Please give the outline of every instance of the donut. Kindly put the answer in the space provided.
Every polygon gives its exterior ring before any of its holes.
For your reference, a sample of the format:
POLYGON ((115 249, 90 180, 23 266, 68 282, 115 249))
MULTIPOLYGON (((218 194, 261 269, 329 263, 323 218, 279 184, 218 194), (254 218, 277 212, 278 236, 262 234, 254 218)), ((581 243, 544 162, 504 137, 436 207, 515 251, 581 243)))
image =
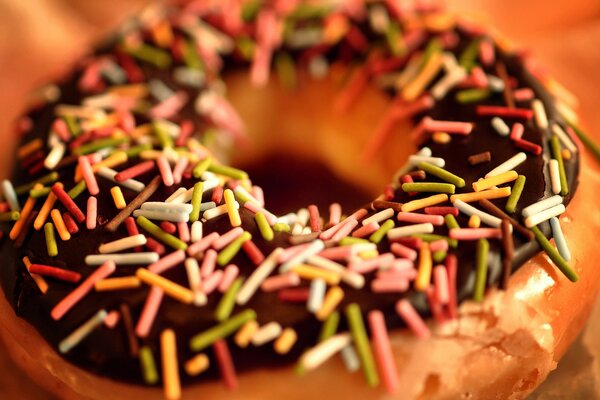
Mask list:
MULTIPOLYGON (((600 280, 590 262, 594 251, 588 240, 598 229, 598 221, 588 219, 586 205, 596 189, 590 178, 594 168, 582 169, 581 139, 592 150, 597 148, 578 127, 571 94, 501 36, 430 6, 352 1, 328 4, 280 1, 273 4, 195 1, 148 9, 95 52, 79 62, 64 80, 41 89, 30 112, 16 124, 21 141, 12 178, 2 182, 1 227, 2 336, 17 363, 39 384, 62 398, 248 398, 352 396, 406 398, 523 398, 542 382, 583 326, 600 280), (271 154, 300 157, 320 166, 313 179, 329 170, 375 196, 351 209, 352 199, 323 204, 294 162, 265 166, 287 172, 265 192, 241 166, 253 166, 271 154), (297 212, 273 213, 269 207, 279 188, 300 186, 311 200, 297 212)), ((352 189, 346 197, 363 197, 352 189)))

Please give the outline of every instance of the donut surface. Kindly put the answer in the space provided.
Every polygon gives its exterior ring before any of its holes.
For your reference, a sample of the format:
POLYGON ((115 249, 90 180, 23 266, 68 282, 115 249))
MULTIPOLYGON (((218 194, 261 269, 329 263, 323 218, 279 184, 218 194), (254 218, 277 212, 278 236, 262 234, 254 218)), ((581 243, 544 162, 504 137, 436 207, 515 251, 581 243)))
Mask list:
MULTIPOLYGON (((222 320, 242 315, 264 326, 272 322, 296 332, 297 339, 286 355, 276 353, 271 345, 240 347, 232 340, 227 342, 237 371, 291 364, 317 343, 324 322, 306 308, 307 294, 322 284, 311 278, 317 253, 341 263, 351 274, 325 274, 327 293, 344 293, 335 308, 341 316, 338 332, 349 330, 345 316, 349 305, 358 305, 362 316, 379 309, 389 330, 413 323, 395 313, 399 303, 442 322, 456 317, 456 304, 466 299, 481 300, 482 288, 505 285, 510 273, 540 251, 539 242, 552 235, 549 222, 541 221, 536 239, 521 217, 525 207, 558 194, 561 204, 568 204, 578 185, 579 154, 569 135, 571 127, 556 109, 556 101, 526 67, 523 58, 496 44, 487 33, 425 10, 407 14, 382 2, 355 9, 348 5, 335 9, 306 5, 286 11, 284 6, 241 7, 243 19, 227 17, 222 8, 204 8, 200 2, 173 9, 148 12, 139 23, 80 64, 71 76, 54 88, 59 95, 38 106, 26 118, 20 164, 9 183, 3 184, 5 216, 9 220, 17 209, 11 196, 12 185, 22 208, 17 221, 1 225, 11 240, 2 241, 2 288, 17 314, 31 323, 67 360, 95 374, 130 383, 149 383, 140 365, 140 349, 160 360, 161 338, 166 329, 175 332, 179 365, 206 350, 215 362, 209 343, 200 347, 197 336, 222 320), (307 68, 317 78, 341 65, 349 72, 340 78, 340 96, 334 107, 351 119, 353 106, 368 85, 378 85, 392 100, 388 110, 381 110, 381 124, 373 127, 374 139, 365 145, 365 159, 376 158, 386 144, 378 139, 394 133, 394 126, 404 119, 415 124, 411 137, 425 155, 403 170, 379 198, 330 226, 317 215, 284 218, 259 231, 255 213, 257 201, 239 188, 252 192, 251 179, 243 171, 221 165, 222 149, 245 140, 242 122, 222 91, 221 82, 241 69, 250 74, 252 83, 260 87, 269 81, 271 58, 281 85, 291 84, 307 68), (483 216, 480 227, 492 230, 451 231, 452 213, 463 230, 473 223, 449 197, 474 192, 473 183, 522 151, 526 160, 510 170, 527 178, 522 194, 510 214, 516 221, 501 228, 496 219, 483 216), (277 261, 271 278, 281 269, 294 271, 308 263, 298 287, 273 291, 257 290, 248 302, 222 312, 223 292, 236 294, 226 285, 205 297, 188 289, 193 257, 202 266, 209 253, 218 255, 216 271, 240 271, 231 287, 241 287, 258 267, 275 254, 295 262, 277 261), (204 181, 203 203, 214 201, 226 212, 202 222, 202 236, 220 238, 239 226, 244 233, 231 241, 191 241, 192 221, 182 218, 183 225, 162 224, 159 235, 143 215, 159 224, 156 215, 143 210, 166 210, 164 203, 180 188, 190 189, 204 181), (146 262, 112 268, 110 263, 91 262, 104 244, 135 235, 134 224, 144 238, 146 262), (80 301, 64 309, 64 299, 99 269, 108 278, 138 276, 130 289, 107 291, 90 290, 80 301), (153 192, 133 209, 117 209, 110 169, 124 171, 142 164, 148 169, 120 188, 126 205, 135 204, 141 193, 153 192), (89 320, 107 324, 107 316, 120 318, 117 327, 98 326, 72 348, 63 340, 89 320), (48 278, 45 294, 22 262, 24 257, 42 274, 58 273, 60 279, 48 278), (139 326, 143 309, 152 300, 161 303, 146 332, 139 326), (563 181, 557 193, 549 171, 549 160, 559 158, 563 181), (181 286, 174 292, 162 292, 148 269, 181 286), (89 196, 97 198, 97 219, 88 230, 89 196), (414 199, 443 198, 429 207, 451 207, 440 210, 415 206, 414 199), (428 221, 418 233, 406 235, 399 229, 414 222, 428 221), (77 169, 95 169, 95 178, 80 179, 77 169), (57 256, 52 253, 47 231, 56 232, 57 256), (439 83, 455 74, 461 77, 445 90, 439 83), (294 257, 294 249, 316 249, 310 256, 294 257), (453 176, 442 175, 430 162, 440 162, 453 176), (421 181, 439 184, 415 195, 421 181), (398 284, 382 293, 372 288, 387 282, 398 284), (476 273, 478 253, 487 274, 476 273), (175 260, 163 271, 157 259, 175 260), (74 204, 65 199, 60 183, 74 198, 74 204), (365 225, 362 241, 352 234, 365 225), (475 154, 484 161, 474 164, 467 159, 475 154), (123 216, 135 216, 137 224, 126 223, 123 216), (449 300, 436 299, 447 288, 449 300), (60 199, 44 210, 52 195, 60 199), (240 211, 228 196, 234 193, 240 211), (418 184, 405 186, 409 176, 418 184), (40 219, 51 208, 59 211, 40 219), (504 241, 507 231, 514 243, 504 241), (33 187, 42 178, 42 187, 33 187)), ((491 203, 504 211, 515 177, 476 193, 499 194, 491 203)), ((181 373, 183 383, 216 378, 220 369, 212 367, 197 377, 181 373)), ((555 257, 570 280, 578 280, 562 252, 555 257)), ((169 212, 168 218, 188 217, 191 207, 177 206, 186 212, 169 212)), ((489 204, 464 200, 489 214, 489 204)), ((426 337, 429 330, 416 328, 416 332, 426 337)), ((214 272, 202 277, 209 282, 214 272)))

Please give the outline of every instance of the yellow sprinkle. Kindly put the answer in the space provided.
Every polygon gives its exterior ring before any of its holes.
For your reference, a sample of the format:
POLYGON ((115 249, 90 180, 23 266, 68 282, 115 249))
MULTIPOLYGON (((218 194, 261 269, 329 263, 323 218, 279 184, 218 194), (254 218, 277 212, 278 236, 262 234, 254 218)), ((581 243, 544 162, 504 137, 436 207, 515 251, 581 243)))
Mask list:
MULTIPOLYGON (((42 229, 45 224, 50 213, 57 199, 53 192, 50 192, 46 200, 38 214, 34 223, 34 229, 38 231, 42 229)), ((56 183, 61 187, 63 187, 62 183, 56 183)))
POLYGON ((404 212, 409 212, 421 209, 448 201, 448 194, 437 194, 426 198, 411 201, 406 203, 402 205, 401 210, 404 212))
MULTIPOLYGON (((19 219, 15 223, 9 234, 10 239, 15 240, 17 239, 21 232, 27 219, 28 219, 36 203, 36 199, 29 197, 20 214, 19 219)), ((43 185, 38 183, 39 184, 34 185, 33 189, 36 190, 43 188, 43 185)))
POLYGON ((239 330, 236 334, 234 338, 235 343, 241 348, 246 348, 249 344, 252 338, 259 328, 259 325, 257 321, 253 319, 245 323, 239 330))
POLYGON ((511 187, 504 187, 501 188, 486 190, 479 192, 474 192, 452 195, 450 198, 451 202, 455 202, 457 200, 461 200, 465 202, 473 202, 478 201, 484 199, 495 199, 500 198, 509 197, 511 193, 511 187))
POLYGON ((450 142, 451 141, 451 137, 448 133, 444 132, 435 132, 432 137, 433 137, 433 141, 436 143, 442 144, 446 144, 450 142))
POLYGON ((110 191, 114 202, 117 209, 120 210, 124 209, 127 205, 120 187, 118 186, 114 186, 110 191))
POLYGON ((327 284, 332 285, 337 285, 340 281, 340 275, 335 272, 314 267, 309 265, 302 264, 291 267, 291 271, 295 273, 303 279, 312 280, 320 278, 324 280, 327 284))
POLYGON ((129 289, 137 288, 141 286, 141 282, 137 277, 133 276, 129 276, 127 277, 123 277, 106 279, 98 281, 95 285, 95 290, 99 292, 104 291, 124 290, 129 289))
POLYGON ((564 160, 570 160, 572 156, 572 154, 570 150, 565 148, 565 149, 562 150, 562 156, 564 160))
POLYGON ((438 73, 442 65, 443 56, 441 52, 434 52, 431 56, 424 67, 423 67, 419 73, 411 82, 406 85, 402 91, 402 95, 403 99, 410 102, 418 98, 429 83, 438 73))
POLYGON ((155 150, 143 150, 142 152, 141 150, 139 157, 143 160, 155 160, 165 154, 161 151, 155 150))
POLYGON ((136 271, 136 276, 143 282, 149 285, 159 287, 169 296, 183 303, 188 304, 193 303, 194 297, 194 293, 190 290, 176 283, 151 272, 146 269, 141 268, 136 271))
MULTIPOLYGON (((43 277, 37 274, 32 274, 30 273, 31 276, 42 293, 42 294, 46 294, 48 290, 48 285, 46 281, 45 281, 43 277)), ((28 272, 32 264, 27 256, 23 257, 23 262, 28 272)))
POLYGON ((53 209, 51 212, 51 217, 61 240, 66 241, 70 240, 71 236, 65 225, 62 215, 58 209, 53 209))
POLYGON ((126 152, 122 151, 117 151, 105 159, 93 165, 92 168, 94 172, 98 172, 102 168, 113 168, 122 164, 126 163, 128 160, 128 156, 126 152))
POLYGON ((274 348, 277 353, 281 355, 287 354, 296 342, 297 340, 297 334, 293 328, 289 328, 289 327, 284 329, 281 335, 277 339, 274 343, 274 348))
POLYGON ((167 400, 176 400, 181 398, 181 389, 177 356, 176 337, 174 331, 170 329, 165 329, 160 336, 162 363, 162 370, 164 390, 164 395, 167 400))
POLYGON ((518 175, 516 171, 512 170, 489 178, 483 179, 473 183, 472 186, 474 191, 478 192, 506 183, 511 182, 517 179, 518 175))
POLYGON ((339 286, 335 286, 329 289, 324 299, 320 309, 317 311, 316 316, 318 320, 322 321, 326 320, 329 316, 336 308, 343 299, 344 297, 344 292, 339 286))
POLYGON ((468 222, 468 226, 471 228, 479 228, 480 226, 481 220, 479 216, 477 215, 472 215, 469 220, 468 222))
POLYGON ((427 242, 423 242, 420 247, 418 273, 414 283, 415 289, 419 291, 424 291, 428 289, 430 285, 432 268, 432 257, 429 245, 427 242))
POLYGON ((230 189, 225 189, 223 195, 225 202, 230 221, 231 225, 234 227, 241 226, 241 220, 240 215, 238 210, 235 206, 235 197, 233 191, 230 189))
POLYGON ((374 250, 366 250, 358 253, 357 255, 362 259, 369 259, 377 257, 379 254, 377 249, 372 249, 374 250))
POLYGON ((210 362, 208 356, 205 354, 201 353, 189 360, 185 363, 184 368, 186 372, 189 376, 196 376, 208 369, 210 362))

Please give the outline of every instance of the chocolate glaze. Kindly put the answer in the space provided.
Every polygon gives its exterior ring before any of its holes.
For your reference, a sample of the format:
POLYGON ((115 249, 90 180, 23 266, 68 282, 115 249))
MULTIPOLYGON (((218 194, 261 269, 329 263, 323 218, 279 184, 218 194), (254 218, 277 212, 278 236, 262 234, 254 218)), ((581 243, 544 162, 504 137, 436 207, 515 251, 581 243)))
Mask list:
MULTIPOLYGON (((100 244, 128 235, 123 225, 113 234, 105 230, 101 225, 91 233, 83 228, 67 242, 58 241, 59 257, 52 259, 47 256, 44 235, 40 232, 30 232, 22 247, 17 249, 10 240, 3 239, 0 252, 3 261, 0 276, 4 293, 18 315, 30 322, 55 349, 61 340, 102 308, 114 311, 123 303, 128 303, 135 323, 148 293, 148 288, 97 294, 92 292, 60 321, 54 321, 50 316, 51 309, 75 287, 71 284, 51 280, 47 294, 42 295, 24 268, 22 257, 27 256, 35 263, 49 264, 77 271, 87 276, 96 268, 84 265, 84 256, 96 253, 100 244)), ((511 141, 496 134, 489 122, 490 118, 476 116, 475 105, 457 105, 453 90, 427 114, 440 120, 474 121, 475 129, 469 136, 453 137, 450 144, 423 143, 432 149, 434 155, 446 159, 446 169, 464 178, 467 184, 465 191, 470 191, 471 183, 518 152, 511 141), (467 156, 487 150, 492 152, 492 162, 472 167, 467 163, 467 156)), ((315 343, 321 324, 315 317, 307 313, 304 304, 291 304, 278 301, 275 294, 258 291, 246 307, 235 307, 234 314, 246 308, 256 309, 260 325, 275 320, 285 327, 290 326, 301 332, 298 343, 287 356, 277 355, 269 345, 239 349, 234 343, 230 347, 238 372, 255 368, 271 368, 292 363, 308 347, 315 343)), ((120 381, 142 383, 138 359, 131 357, 123 327, 120 323, 115 329, 99 328, 64 357, 69 361, 91 372, 120 381)), ((150 347, 159 360, 158 336, 165 327, 173 328, 177 335, 180 363, 193 356, 187 343, 192 336, 214 325, 214 309, 221 296, 211 295, 206 306, 201 308, 185 305, 165 297, 149 336, 140 342, 150 347)), ((527 121, 524 138, 543 145, 544 157, 529 156, 526 162, 516 169, 528 178, 515 216, 520 214, 522 208, 551 194, 544 159, 548 157, 547 132, 540 132, 532 121, 527 121)), ((423 315, 429 314, 424 294, 411 290, 404 294, 374 294, 368 288, 373 275, 368 275, 365 289, 358 291, 344 285, 345 296, 340 311, 347 303, 358 302, 364 313, 376 308, 384 311, 389 329, 401 327, 402 323, 393 307, 400 297, 408 297, 423 315)), ((474 280, 474 258, 476 242, 462 242, 458 248, 449 250, 458 257, 459 265, 457 281, 459 302, 470 297, 474 280)), ((531 87, 543 101, 550 120, 561 121, 553 106, 553 101, 539 83, 530 75, 517 57, 501 55, 511 76, 518 80, 519 87, 531 87)), ((53 111, 55 104, 47 104, 29 114, 35 127, 22 138, 24 144, 35 137, 45 139, 54 118, 53 111)), ((241 208, 244 229, 252 233, 259 248, 266 254, 278 246, 289 247, 288 234, 279 233, 270 244, 262 240, 250 213, 241 208)), ((110 194, 111 183, 98 177, 101 192, 98 198, 99 215, 104 223, 116 214, 110 194)), ((488 286, 497 286, 501 278, 500 241, 490 240, 491 250, 489 261, 488 286)), ((76 71, 61 84, 62 96, 59 103, 78 104, 84 95, 76 88, 80 72, 76 71)), ((516 269, 540 250, 535 240, 527 243, 515 235, 516 256, 512 267, 516 269)), ((579 160, 576 154, 565 164, 571 194, 564 199, 568 203, 577 186, 579 160)), ((231 229, 226 215, 204 224, 205 232, 216 231, 222 233, 231 229)), ((167 73, 144 65, 145 76, 159 78, 173 88, 181 88, 167 73)), ((232 262, 239 266, 244 277, 256 268, 241 251, 232 262)), ((185 270, 177 266, 163 275, 183 285, 187 285, 185 270)), ((32 180, 23 169, 16 168, 13 175, 15 186, 32 180)), ((194 379, 182 374, 183 383, 216 378, 216 368, 194 379)), ((150 201, 164 201, 175 189, 162 186, 150 201)), ((138 266, 120 266, 113 277, 133 275, 138 266)), ((60 170, 62 182, 71 182, 74 171, 73 164, 60 170)), ((485 104, 504 105, 501 94, 494 94, 485 104)), ((198 119, 189 103, 180 117, 198 119)), ((410 200, 404 192, 397 191, 395 201, 404 202, 410 200)), ((155 172, 137 178, 146 183, 155 176, 155 172)), ((75 200, 85 210, 86 194, 75 200)), ((125 200, 130 201, 136 194, 124 189, 125 200)), ((379 247, 380 253, 389 250, 389 245, 385 240, 379 247)), ((195 182, 185 178, 180 186, 191 187, 195 182)), ((460 50, 467 44, 467 37, 461 33, 460 50)), ((436 227, 436 233, 447 235, 447 227, 436 227)), ((461 214, 457 219, 463 227, 468 221, 461 214)), ((548 223, 539 227, 549 236, 548 223)), ((135 115, 138 123, 144 120, 143 116, 135 115)), ((494 202, 503 209, 503 200, 494 202)))

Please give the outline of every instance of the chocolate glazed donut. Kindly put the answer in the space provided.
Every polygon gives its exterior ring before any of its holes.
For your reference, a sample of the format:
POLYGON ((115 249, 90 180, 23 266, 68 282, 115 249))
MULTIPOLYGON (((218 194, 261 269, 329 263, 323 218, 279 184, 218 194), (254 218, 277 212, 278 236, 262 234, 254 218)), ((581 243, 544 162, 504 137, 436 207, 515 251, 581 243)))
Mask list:
MULTIPOLYGON (((136 384, 159 384, 159 378, 148 374, 148 359, 158 359, 172 332, 176 335, 179 366, 205 350, 213 360, 211 345, 228 348, 237 372, 294 363, 310 370, 303 355, 323 339, 323 326, 332 333, 350 331, 370 385, 377 385, 378 377, 369 346, 362 345, 363 317, 378 309, 385 317, 383 324, 390 331, 407 325, 422 337, 430 334, 422 319, 433 315, 440 324, 456 318, 456 305, 466 299, 481 300, 486 287, 503 287, 512 273, 543 248, 567 277, 576 282, 557 218, 577 190, 580 165, 569 122, 555 108, 556 100, 530 71, 522 56, 495 42, 489 34, 432 10, 407 10, 371 2, 363 9, 302 5, 290 10, 251 3, 227 15, 222 8, 201 6, 202 2, 147 12, 114 40, 80 63, 64 81, 45 90, 45 98, 19 123, 22 143, 12 180, 3 182, 2 229, 11 238, 2 240, 1 284, 10 305, 70 362, 98 375, 136 384), (341 66, 345 67, 336 108, 352 119, 352 106, 366 86, 378 86, 393 102, 365 148, 365 160, 376 158, 400 120, 413 121, 412 139, 419 148, 378 198, 342 219, 335 205, 328 220, 316 206, 279 218, 270 213, 246 172, 221 164, 223 150, 246 140, 237 111, 227 102, 222 85, 229 75, 245 69, 256 86, 264 85, 272 73, 285 85, 294 85, 296 76, 307 71, 316 79, 341 66), (234 336, 243 326, 249 331, 254 320, 267 329, 258 331, 272 344, 241 346, 234 336), (80 341, 71 335, 84 324, 91 328, 80 341), (108 244, 134 261, 116 257, 102 246, 108 244), (218 326, 221 336, 207 339, 206 331, 218 326), (72 303, 74 289, 87 291, 72 303), (129 237, 124 249, 113 242, 129 237), (554 235, 558 251, 546 240, 554 235), (276 290, 265 290, 265 278, 276 290)), ((216 378, 219 370, 212 366, 202 374, 180 373, 183 384, 216 378)))

